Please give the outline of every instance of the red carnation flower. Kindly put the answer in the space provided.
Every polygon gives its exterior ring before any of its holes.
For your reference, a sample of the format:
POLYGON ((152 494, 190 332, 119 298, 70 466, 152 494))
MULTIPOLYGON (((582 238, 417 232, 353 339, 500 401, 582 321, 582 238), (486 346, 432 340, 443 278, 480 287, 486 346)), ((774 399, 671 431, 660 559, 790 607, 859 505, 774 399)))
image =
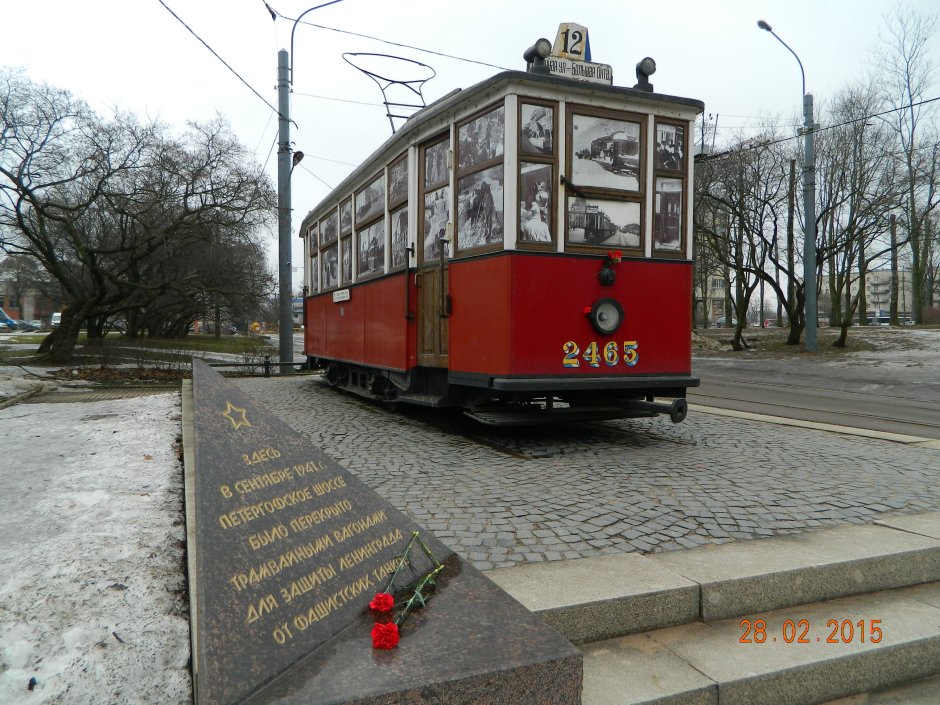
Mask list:
POLYGON ((398 626, 392 622, 387 623, 378 623, 374 624, 371 634, 372 638, 373 648, 378 649, 390 649, 395 647, 399 642, 399 633, 398 626))
POLYGON ((376 612, 385 613, 391 612, 394 606, 394 599, 392 595, 384 592, 381 592, 376 594, 372 601, 369 604, 370 609, 376 612))

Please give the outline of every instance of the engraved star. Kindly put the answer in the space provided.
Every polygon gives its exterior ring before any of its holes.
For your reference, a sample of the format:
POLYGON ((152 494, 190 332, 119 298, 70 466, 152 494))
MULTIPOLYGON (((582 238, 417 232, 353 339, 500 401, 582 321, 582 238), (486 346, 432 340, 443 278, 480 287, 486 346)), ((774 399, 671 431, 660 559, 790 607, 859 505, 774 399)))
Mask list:
POLYGON ((232 423, 234 431, 243 426, 251 427, 251 423, 247 420, 246 413, 246 409, 235 406, 229 401, 227 401, 227 409, 220 414, 225 417, 232 423), (235 414, 232 412, 238 412, 235 414))

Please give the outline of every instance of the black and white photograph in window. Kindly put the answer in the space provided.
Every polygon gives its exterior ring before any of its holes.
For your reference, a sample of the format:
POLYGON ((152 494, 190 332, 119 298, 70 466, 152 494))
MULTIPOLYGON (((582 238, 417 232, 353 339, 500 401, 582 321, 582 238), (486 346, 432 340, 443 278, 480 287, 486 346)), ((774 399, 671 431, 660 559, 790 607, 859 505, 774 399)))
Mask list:
POLYGON ((656 146, 655 150, 656 160, 656 168, 661 169, 678 171, 683 170, 684 130, 682 126, 667 124, 658 124, 656 130, 656 146))
POLYGON ((320 243, 319 238, 319 226, 316 222, 310 229, 310 234, 311 252, 317 249, 320 243))
POLYGON ((445 140, 432 146, 428 147, 425 153, 425 186, 431 186, 448 180, 447 158, 447 154, 449 147, 449 142, 445 140))
POLYGON ((575 197, 568 197, 568 242, 572 244, 636 249, 640 247, 641 219, 641 203, 631 201, 616 201, 575 197))
POLYGON ((520 195, 520 220, 519 241, 525 243, 550 243, 552 239, 550 228, 552 212, 552 199, 550 186, 553 182, 551 165, 524 162, 521 167, 519 191, 520 195))
POLYGON ((461 251, 503 242, 504 202, 503 194, 504 174, 503 164, 460 178, 458 186, 457 221, 457 250, 461 251))
POLYGON ((357 228, 358 230, 359 225, 377 215, 384 210, 385 204, 384 200, 383 177, 379 175, 363 189, 356 194, 355 212, 357 228))
POLYGON ((342 268, 342 281, 347 284, 352 282, 353 261, 352 248, 352 236, 347 236, 341 240, 342 268))
POLYGON ((450 195, 448 186, 425 194, 424 225, 423 262, 439 258, 441 253, 440 240, 446 237, 446 228, 450 218, 450 195))
POLYGON ((637 191, 639 188, 640 160, 640 123, 594 116, 574 114, 572 121, 572 151, 573 157, 571 181, 580 188, 591 187, 637 191))
POLYGON ((458 128, 458 170, 463 170, 473 166, 501 156, 504 150, 504 108, 500 107, 474 119, 458 128))
POLYGON ((319 259, 317 255, 313 255, 310 259, 310 293, 316 293, 319 289, 319 259))
POLYGON ((554 111, 552 107, 522 103, 521 108, 520 135, 520 150, 525 154, 548 155, 553 154, 554 111))
POLYGON ((321 244, 328 244, 333 242, 337 239, 338 233, 338 222, 337 213, 334 211, 327 217, 320 221, 321 244))
POLYGON ((385 244, 385 233, 384 220, 379 220, 358 233, 359 243, 358 274, 362 277, 383 272, 384 268, 385 244))
POLYGON ((334 245, 323 251, 323 285, 324 289, 335 288, 338 284, 339 267, 338 258, 338 245, 334 245))
POLYGON ((408 220, 408 212, 407 207, 403 207, 391 214, 391 231, 392 235, 391 254, 391 267, 396 268, 404 266, 407 262, 408 220))
POLYGON ((681 221, 682 179, 658 177, 656 181, 656 188, 654 210, 653 243, 654 249, 665 251, 679 251, 681 246, 681 221))
POLYGON ((351 198, 343 201, 340 207, 340 230, 341 234, 345 234, 351 231, 352 227, 352 201, 351 198))
POLYGON ((391 165, 388 172, 389 184, 389 202, 390 206, 395 205, 407 198, 408 176, 408 166, 407 157, 403 157, 391 165))

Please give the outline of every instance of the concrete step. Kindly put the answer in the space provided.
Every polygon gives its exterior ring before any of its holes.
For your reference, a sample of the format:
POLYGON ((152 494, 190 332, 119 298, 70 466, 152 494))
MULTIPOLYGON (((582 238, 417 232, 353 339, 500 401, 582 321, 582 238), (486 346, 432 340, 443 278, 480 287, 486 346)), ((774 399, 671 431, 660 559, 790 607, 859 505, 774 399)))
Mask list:
POLYGON ((652 555, 622 554, 489 571, 487 575, 580 647, 584 654, 584 705, 807 705, 853 696, 837 705, 871 705, 940 703, 940 680, 928 677, 940 675, 940 512, 888 518, 873 525, 856 525, 757 540, 707 546, 652 555), (766 640, 755 644, 753 631, 756 620, 764 620, 766 640), (747 624, 751 624, 751 643, 741 643, 747 624), (881 630, 881 640, 872 643, 873 627, 881 630))
MULTIPOLYGON (((706 623, 698 622, 584 645, 583 705, 807 705, 915 681, 940 674, 940 582, 759 613, 706 623), (754 633, 754 625, 762 619, 760 636, 754 633), (829 620, 840 626, 851 625, 834 631, 829 620), (751 643, 741 643, 746 633, 751 643)), ((908 686, 920 696, 933 691, 933 703, 940 702, 936 680, 908 686)))
POLYGON ((898 687, 878 690, 829 701, 821 705, 936 705, 940 700, 940 676, 936 676, 898 687))
POLYGON ((585 643, 697 621, 708 622, 743 615, 940 580, 940 512, 885 519, 876 525, 856 525, 750 541, 742 541, 650 555, 620 554, 575 560, 539 563, 488 571, 489 577, 574 643, 585 643))

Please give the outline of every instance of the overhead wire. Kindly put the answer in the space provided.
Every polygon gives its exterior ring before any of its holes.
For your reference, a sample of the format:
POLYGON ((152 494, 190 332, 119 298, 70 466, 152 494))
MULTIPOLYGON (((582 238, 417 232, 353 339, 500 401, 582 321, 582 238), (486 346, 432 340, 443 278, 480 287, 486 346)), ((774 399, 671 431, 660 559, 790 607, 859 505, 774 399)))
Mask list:
MULTIPOLYGON (((827 126, 813 128, 814 133, 818 133, 842 127, 863 121, 935 102, 940 100, 940 96, 886 110, 827 126)), ((801 138, 801 134, 757 143, 748 146, 729 150, 711 155, 696 155, 695 162, 703 162, 721 158, 732 155, 763 148, 801 138)))
POLYGON ((355 104, 372 107, 385 107, 385 103, 379 103, 362 101, 312 94, 293 91, 293 95, 332 101, 355 104))
POLYGON ((424 48, 384 39, 378 37, 336 28, 307 21, 298 21, 272 9, 265 3, 271 12, 275 12, 280 17, 285 20, 338 33, 376 41, 388 45, 420 52, 441 57, 484 66, 506 71, 511 69, 499 65, 424 48))
POLYGON ((329 189, 332 190, 333 186, 328 183, 323 179, 316 174, 302 163, 298 163, 298 166, 308 173, 312 176, 319 181, 329 189))
POLYGON ((247 87, 275 113, 281 118, 288 119, 253 87, 227 62, 181 18, 162 0, 156 0, 202 44, 227 68, 247 87))

